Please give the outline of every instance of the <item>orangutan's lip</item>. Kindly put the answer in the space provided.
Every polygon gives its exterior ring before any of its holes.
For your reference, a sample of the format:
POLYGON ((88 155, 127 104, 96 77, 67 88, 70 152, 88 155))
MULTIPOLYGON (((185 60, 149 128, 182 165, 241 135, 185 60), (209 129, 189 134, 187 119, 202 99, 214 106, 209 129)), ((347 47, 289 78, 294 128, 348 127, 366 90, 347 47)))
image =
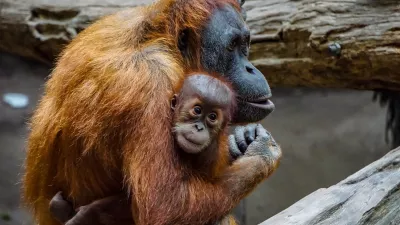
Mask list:
POLYGON ((263 109, 268 110, 273 110, 275 107, 274 103, 270 100, 268 99, 264 101, 252 102, 246 102, 252 106, 263 109))
POLYGON ((241 101, 246 103, 254 107, 263 109, 268 110, 274 110, 275 106, 271 100, 269 99, 273 96, 271 95, 266 95, 268 96, 264 96, 260 97, 257 99, 248 100, 240 99, 241 101))
POLYGON ((192 144, 199 146, 203 145, 200 143, 201 144, 194 142, 194 141, 187 138, 185 138, 186 140, 187 141, 192 144))
POLYGON ((262 104, 267 102, 272 96, 273 95, 265 95, 267 96, 262 96, 256 99, 248 99, 247 102, 256 103, 262 104))
POLYGON ((189 138, 189 136, 184 134, 183 136, 185 139, 187 141, 192 144, 199 146, 200 146, 204 143, 200 143, 193 140, 189 138))
POLYGON ((239 96, 238 95, 238 99, 242 102, 252 103, 261 104, 266 104, 267 102, 272 96, 270 93, 269 95, 261 96, 262 97, 248 99, 242 98, 239 96))
POLYGON ((274 103, 270 100, 269 99, 273 96, 271 95, 265 95, 267 96, 263 96, 256 99, 249 100, 245 101, 250 105, 254 107, 262 109, 269 110, 271 111, 275 109, 275 107, 274 103))

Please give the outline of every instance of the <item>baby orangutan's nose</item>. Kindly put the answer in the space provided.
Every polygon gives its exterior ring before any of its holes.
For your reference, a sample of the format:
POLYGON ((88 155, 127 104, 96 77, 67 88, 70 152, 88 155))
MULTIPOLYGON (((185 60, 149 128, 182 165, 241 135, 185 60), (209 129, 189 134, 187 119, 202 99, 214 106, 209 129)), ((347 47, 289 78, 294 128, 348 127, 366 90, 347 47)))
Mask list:
POLYGON ((197 123, 196 122, 195 127, 197 130, 197 131, 201 131, 204 130, 204 125, 202 124, 197 123))

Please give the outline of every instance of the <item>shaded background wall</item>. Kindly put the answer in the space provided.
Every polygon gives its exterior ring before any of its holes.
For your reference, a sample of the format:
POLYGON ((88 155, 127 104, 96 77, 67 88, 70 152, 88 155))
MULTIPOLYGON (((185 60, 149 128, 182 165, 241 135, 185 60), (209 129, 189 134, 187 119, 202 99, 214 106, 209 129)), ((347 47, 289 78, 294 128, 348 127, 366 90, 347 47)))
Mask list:
MULTIPOLYGON (((384 133, 386 110, 372 101, 372 92, 362 91, 291 88, 274 88, 273 93, 273 100, 276 105, 276 111, 263 122, 266 128, 270 131, 281 146, 284 154, 281 165, 275 174, 260 186, 246 199, 247 225, 256 224, 279 212, 303 197, 319 188, 327 187, 338 182, 383 155, 391 149, 385 142, 384 133)), ((14 92, 28 95, 30 102, 27 108, 21 109, 13 109, 0 100, 0 224, 13 225, 32 224, 27 213, 19 207, 21 169, 25 155, 25 142, 28 130, 26 124, 43 90, 43 85, 52 68, 0 52, 0 98, 5 93, 14 92)))

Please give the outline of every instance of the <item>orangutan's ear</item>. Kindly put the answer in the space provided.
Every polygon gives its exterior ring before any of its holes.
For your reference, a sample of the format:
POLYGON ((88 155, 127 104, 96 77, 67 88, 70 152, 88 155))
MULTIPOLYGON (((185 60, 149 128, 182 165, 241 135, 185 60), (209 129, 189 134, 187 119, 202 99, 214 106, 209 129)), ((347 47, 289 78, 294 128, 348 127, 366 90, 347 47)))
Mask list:
POLYGON ((175 110, 175 108, 177 104, 177 94, 174 94, 174 95, 171 101, 171 108, 174 112, 175 110))

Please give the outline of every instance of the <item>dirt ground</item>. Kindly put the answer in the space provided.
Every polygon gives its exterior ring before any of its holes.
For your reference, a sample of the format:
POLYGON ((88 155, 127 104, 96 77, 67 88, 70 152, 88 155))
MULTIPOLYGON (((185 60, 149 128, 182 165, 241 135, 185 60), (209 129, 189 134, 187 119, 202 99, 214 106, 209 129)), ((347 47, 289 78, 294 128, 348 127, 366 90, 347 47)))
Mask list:
MULTIPOLYGON (((372 102, 372 93, 346 90, 288 89, 279 88, 273 90, 273 100, 277 107, 276 111, 263 122, 283 148, 284 155, 280 168, 273 176, 261 185, 246 199, 247 225, 257 224, 284 209, 306 195, 319 188, 327 187, 341 180, 366 165, 384 155, 390 149, 384 140, 384 123, 386 112, 377 104, 372 102)), ((10 92, 28 94, 30 102, 26 109, 13 109, 0 101, 0 175, 0 225, 16 225, 31 224, 28 214, 19 207, 21 170, 23 163, 27 131, 26 122, 35 106, 42 91, 45 78, 51 68, 4 54, 0 54, 0 97, 5 93, 10 92)))

